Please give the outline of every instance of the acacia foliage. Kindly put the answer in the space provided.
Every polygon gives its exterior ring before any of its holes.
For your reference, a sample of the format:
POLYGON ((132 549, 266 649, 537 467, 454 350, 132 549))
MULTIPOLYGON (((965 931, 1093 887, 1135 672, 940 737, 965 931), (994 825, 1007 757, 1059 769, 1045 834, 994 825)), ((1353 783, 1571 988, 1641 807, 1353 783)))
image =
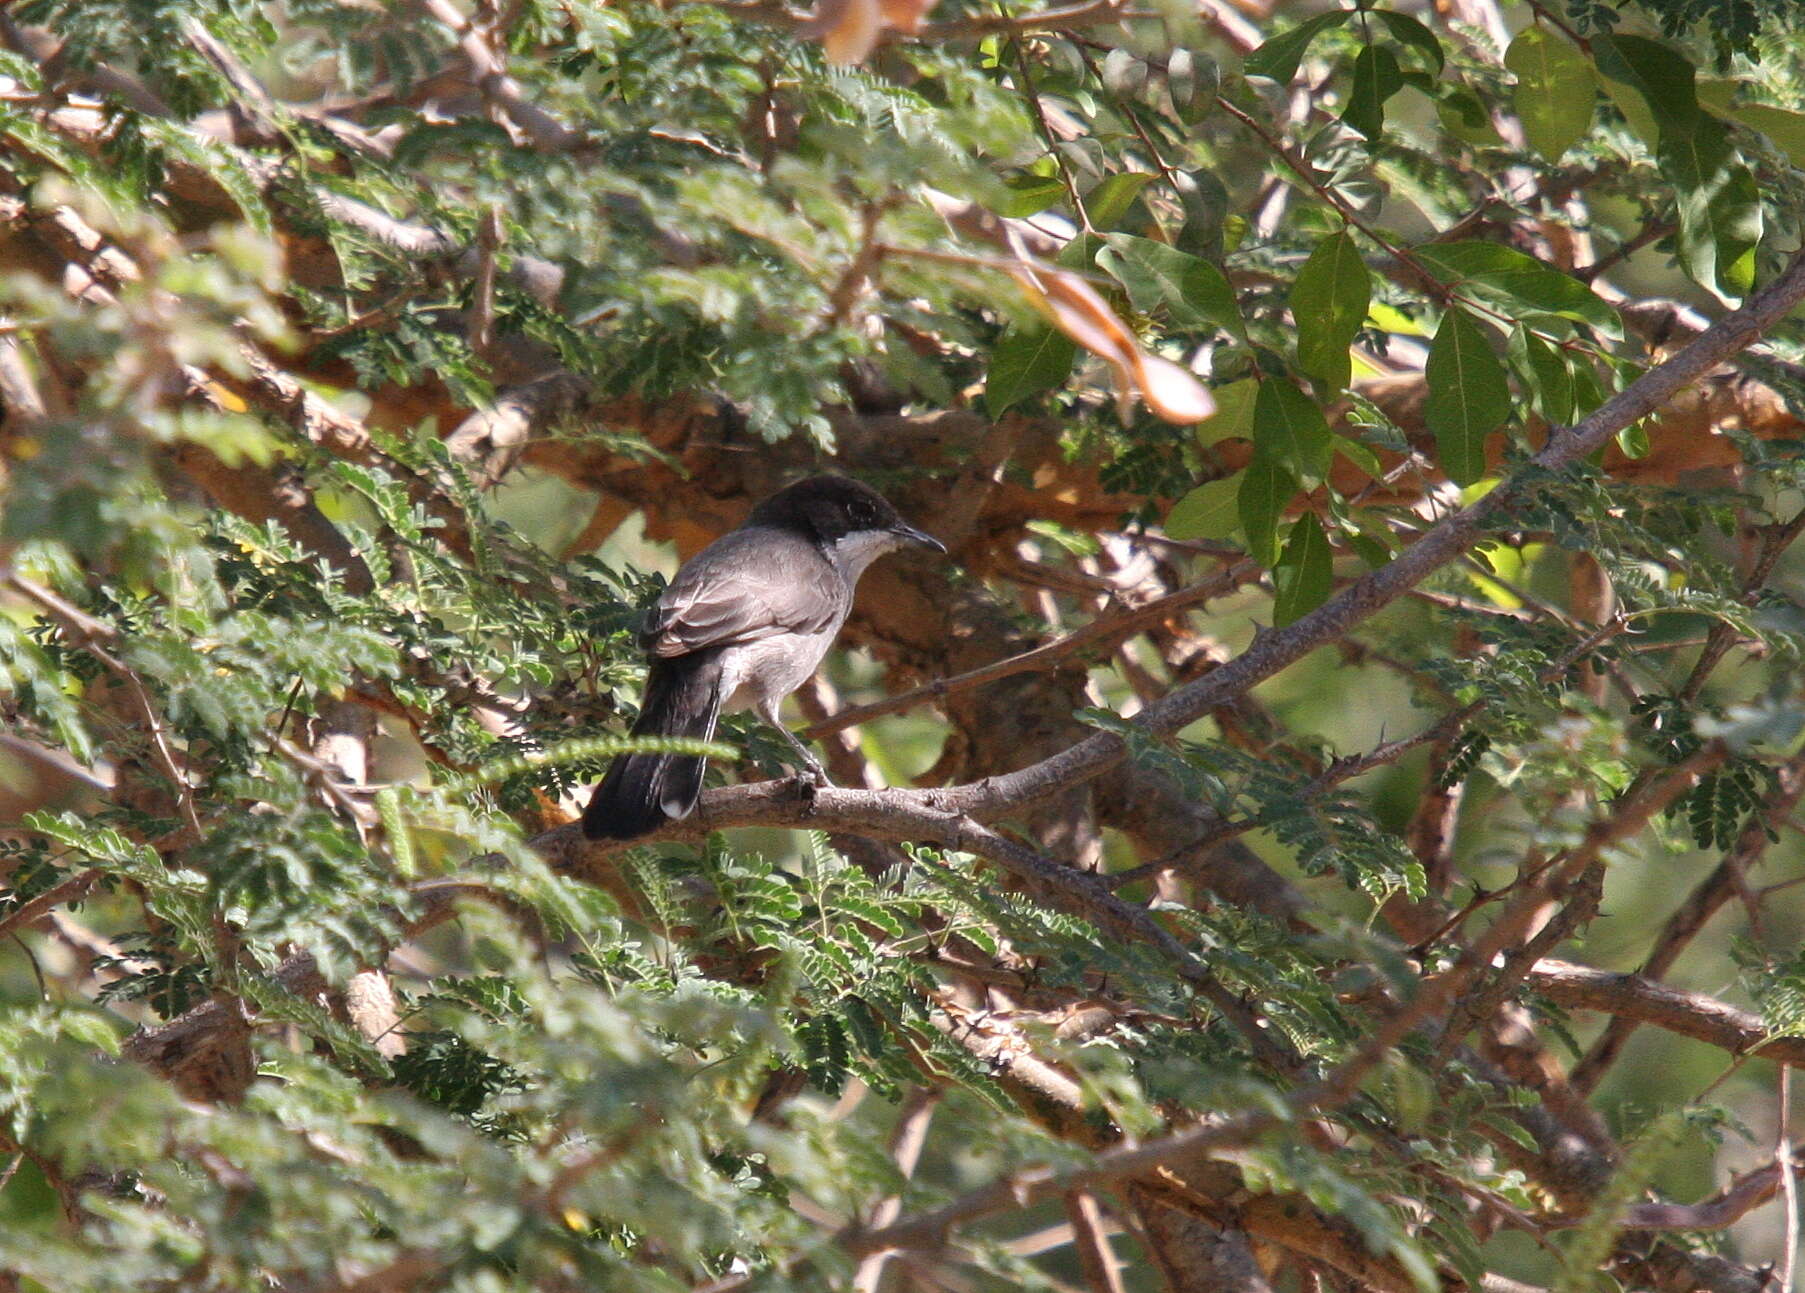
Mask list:
MULTIPOLYGON (((1651 1239, 1650 1186, 1683 1204, 1710 1192, 1709 1147, 1772 1111, 1766 1086, 1711 1104, 1679 1063, 1592 1096, 1615 1055, 1597 1014, 1784 1056, 1805 1015, 1795 909, 1746 880, 1800 794, 1796 605, 1786 553, 1799 528, 1796 320, 1693 396, 1622 426, 1609 453, 1556 471, 1530 455, 1699 327, 1779 277, 1805 211, 1805 68, 1782 20, 1736 4, 1651 7, 1664 32, 1598 5, 1332 8, 1254 22, 1237 10, 940 6, 915 34, 852 40, 872 6, 828 6, 811 26, 779 6, 21 0, 3 14, 0 656, 15 821, 4 837, 5 1014, 0 1017, 0 1264, 22 1288, 545 1288, 1134 1286, 1478 1288, 1488 1272, 1558 1286, 1755 1287, 1759 1231, 1712 1257, 1729 1206, 1651 1239), (629 513, 691 550, 789 470, 823 461, 863 473, 948 537, 963 568, 878 571, 855 631, 902 685, 961 668, 961 642, 1006 652, 1198 582, 1214 601, 1128 625, 1090 664, 947 696, 940 775, 965 784, 1105 732, 1123 765, 949 826, 897 828, 882 794, 846 803, 836 833, 585 850, 557 825, 614 748, 639 686, 630 626, 661 586, 629 549, 590 552, 629 513), (1712 911, 1745 897, 1744 1015, 1565 969, 1611 875, 1643 882, 1633 910, 1667 926, 1620 955, 1664 974, 1712 911), (1343 669, 1236 695, 1177 738, 1130 718, 1245 643, 1249 619, 1335 644, 1343 669), (1366 622, 1310 617, 1501 480, 1514 507, 1409 607, 1366 622), (522 462, 578 491, 597 519, 509 510, 505 482, 522 462), (1182 426, 1187 371, 1209 386, 1216 416, 1182 426), (1203 1130, 1157 1167, 1120 1151, 1203 1130)), ((864 751, 886 773, 933 758, 920 728, 873 724, 864 751)), ((776 767, 769 738, 742 724, 725 733, 747 776, 776 767)), ((1762 1166, 1735 1200, 1767 1200, 1780 1178, 1762 1166)))

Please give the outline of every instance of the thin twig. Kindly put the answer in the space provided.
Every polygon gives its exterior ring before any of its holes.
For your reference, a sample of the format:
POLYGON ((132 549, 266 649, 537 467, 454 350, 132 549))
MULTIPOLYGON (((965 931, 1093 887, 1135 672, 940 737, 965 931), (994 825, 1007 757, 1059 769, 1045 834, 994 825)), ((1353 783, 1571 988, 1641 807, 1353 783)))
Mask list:
POLYGON ((1068 195, 1073 210, 1085 232, 1094 231, 1089 216, 1079 196, 1074 180, 1054 138, 1032 76, 1029 62, 1022 41, 1018 38, 1012 42, 1024 97, 1036 122, 1049 156, 1053 161, 1068 195))
POLYGON ((10 934, 15 930, 31 924, 57 906, 82 899, 101 878, 102 872, 97 869, 89 869, 68 877, 50 889, 27 900, 0 919, 0 938, 10 934))
POLYGON ((157 760, 170 783, 195 841, 205 835, 193 797, 193 789, 169 745, 161 719, 140 676, 102 644, 116 641, 118 634, 114 628, 80 610, 50 590, 8 568, 0 567, 0 584, 12 588, 49 611, 75 639, 77 643, 124 683, 147 727, 157 760))
MULTIPOLYGON (((1740 599, 1744 605, 1753 606, 1779 559, 1805 530, 1805 508, 1785 522, 1762 530, 1762 547, 1743 585, 1740 599)), ((1714 669, 1736 640, 1738 630, 1721 620, 1710 629, 1706 646, 1677 694, 1683 703, 1696 699, 1714 669)))

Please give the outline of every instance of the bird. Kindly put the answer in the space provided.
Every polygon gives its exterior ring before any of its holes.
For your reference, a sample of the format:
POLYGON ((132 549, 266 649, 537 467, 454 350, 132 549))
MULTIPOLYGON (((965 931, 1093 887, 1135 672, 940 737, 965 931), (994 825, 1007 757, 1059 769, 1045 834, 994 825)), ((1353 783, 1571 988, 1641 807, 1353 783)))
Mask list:
MULTIPOLYGON (((743 525, 717 539, 684 563, 652 609, 638 637, 650 665, 640 711, 630 735, 710 739, 721 713, 750 707, 783 737, 817 787, 831 784, 819 762, 779 718, 781 701, 815 673, 848 617, 857 580, 871 563, 885 554, 908 546, 946 553, 941 541, 905 522, 894 506, 875 489, 843 475, 811 475, 780 490, 755 507, 743 525)), ((618 754, 588 801, 581 823, 586 839, 635 839, 692 813, 700 794, 706 761, 694 755, 643 752, 618 754)))

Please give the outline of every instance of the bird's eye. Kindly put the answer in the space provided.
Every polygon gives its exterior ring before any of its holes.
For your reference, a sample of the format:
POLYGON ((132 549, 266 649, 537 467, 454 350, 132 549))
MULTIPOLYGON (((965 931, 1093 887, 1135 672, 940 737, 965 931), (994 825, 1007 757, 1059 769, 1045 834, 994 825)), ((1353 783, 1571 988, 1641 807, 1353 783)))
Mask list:
POLYGON ((877 520, 876 509, 867 502, 860 500, 853 503, 849 509, 850 519, 856 524, 862 527, 869 527, 874 526, 877 520))

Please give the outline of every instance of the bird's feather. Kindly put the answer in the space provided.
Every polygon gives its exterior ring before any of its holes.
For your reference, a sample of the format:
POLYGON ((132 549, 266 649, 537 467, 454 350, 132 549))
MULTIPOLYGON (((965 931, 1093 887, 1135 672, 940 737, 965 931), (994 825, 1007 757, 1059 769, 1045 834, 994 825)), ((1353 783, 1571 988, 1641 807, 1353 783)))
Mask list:
POLYGON ((821 554, 820 548, 802 536, 773 528, 757 526, 733 531, 708 546, 686 563, 659 601, 643 633, 643 645, 654 657, 673 658, 707 648, 749 642, 784 633, 816 634, 838 624, 851 601, 848 583, 821 554))
MULTIPOLYGON (((706 762, 702 757, 661 753, 636 753, 617 756, 592 796, 582 819, 586 838, 633 839, 671 819, 682 819, 692 812, 700 794, 706 762)), ((656 659, 648 676, 642 708, 631 734, 683 737, 707 740, 713 737, 722 703, 720 651, 707 650, 674 660, 656 659)))

